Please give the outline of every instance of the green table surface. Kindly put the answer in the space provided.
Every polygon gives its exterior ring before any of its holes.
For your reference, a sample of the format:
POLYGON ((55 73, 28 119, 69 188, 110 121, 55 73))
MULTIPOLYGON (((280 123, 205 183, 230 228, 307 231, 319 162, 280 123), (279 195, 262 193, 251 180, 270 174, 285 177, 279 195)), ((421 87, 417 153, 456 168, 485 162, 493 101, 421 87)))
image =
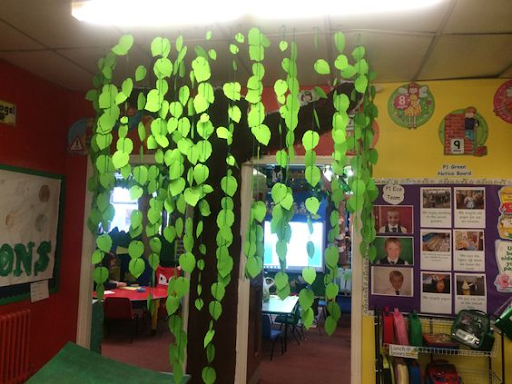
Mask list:
MULTIPOLYGON (((91 383, 128 384, 132 383, 143 384, 161 384, 159 383, 171 384, 176 383, 171 373, 162 373, 141 368, 118 362, 72 343, 68 342, 56 355, 33 376, 26 382, 29 384, 53 384, 57 383, 62 384, 84 384, 91 383)), ((182 380, 180 384, 187 383, 190 377, 186 376, 182 380)))

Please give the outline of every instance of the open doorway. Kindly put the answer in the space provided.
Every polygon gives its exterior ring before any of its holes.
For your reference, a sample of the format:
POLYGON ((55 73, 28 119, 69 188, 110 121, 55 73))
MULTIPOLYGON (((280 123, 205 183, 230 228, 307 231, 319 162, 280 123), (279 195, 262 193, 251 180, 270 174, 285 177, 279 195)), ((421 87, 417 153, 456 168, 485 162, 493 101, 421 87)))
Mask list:
MULTIPOLYGON (((263 161, 247 170, 242 178, 250 176, 252 197, 265 203, 267 212, 264 222, 264 272, 248 284, 249 305, 248 314, 246 383, 304 382, 308 377, 316 382, 337 383, 341 377, 350 377, 351 300, 352 288, 350 219, 342 203, 337 219, 341 229, 340 235, 330 239, 328 233, 332 226, 331 214, 332 208, 327 191, 318 190, 317 196, 321 202, 317 217, 312 222, 313 232, 309 234, 304 200, 312 194, 304 177, 304 166, 299 164, 292 166, 286 171, 263 161), (290 282, 290 299, 284 300, 293 302, 289 309, 273 305, 282 301, 273 296, 275 289, 273 278, 280 268, 275 251, 275 237, 270 228, 272 201, 270 194, 271 187, 283 178, 287 178, 287 185, 292 188, 294 197, 294 216, 290 222, 292 232, 287 255, 287 272, 290 282), (329 337, 324 331, 325 312, 324 251, 327 245, 336 245, 339 251, 337 286, 339 291, 336 301, 342 313, 336 331, 329 337), (314 291, 314 321, 309 330, 305 329, 300 319, 300 305, 297 298, 301 289, 307 287, 314 291), (316 279, 311 285, 306 282, 301 274, 303 266, 316 269, 316 279), (316 252, 309 257, 305 248, 308 241, 314 242, 316 252), (268 332, 267 317, 273 335, 279 333, 278 339, 262 334, 268 332), (345 362, 333 366, 333 361, 345 362), (283 340, 283 355, 281 351, 281 340, 283 340), (267 300, 270 293, 270 304, 267 300)), ((324 171, 323 178, 328 185, 329 168, 320 165, 324 171)))

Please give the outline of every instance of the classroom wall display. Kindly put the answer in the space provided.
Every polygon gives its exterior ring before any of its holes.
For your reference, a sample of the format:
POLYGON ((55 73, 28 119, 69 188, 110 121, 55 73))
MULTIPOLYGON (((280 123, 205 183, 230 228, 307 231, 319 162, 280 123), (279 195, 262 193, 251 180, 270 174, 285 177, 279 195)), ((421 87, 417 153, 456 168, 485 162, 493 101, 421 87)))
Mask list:
POLYGON ((500 202, 500 209, 499 207, 500 215, 497 226, 500 238, 512 240, 512 186, 507 186, 500 189, 498 193, 500 202))
POLYGON ((456 314, 462 309, 477 309, 492 313, 512 296, 512 241, 499 238, 499 219, 509 207, 508 202, 512 202, 512 188, 506 185, 508 180, 476 180, 468 181, 444 179, 377 180, 379 196, 375 203, 375 213, 382 216, 388 210, 397 210, 402 214, 413 217, 419 213, 420 219, 413 220, 408 233, 379 233, 374 243, 381 258, 372 263, 368 263, 367 280, 369 285, 367 302, 369 310, 387 307, 397 307, 406 312, 414 310, 429 313, 456 314), (398 205, 386 203, 384 196, 384 186, 399 184, 404 188, 404 200, 398 205), (403 264, 392 265, 383 261, 385 253, 394 251, 386 248, 386 241, 390 239, 389 245, 399 244, 399 258, 404 260, 403 264), (393 294, 391 287, 399 287, 400 274, 389 275, 395 269, 403 275, 403 284, 409 294, 393 294), (410 281, 412 286, 404 285, 410 281))
POLYGON ((496 92, 494 96, 494 111, 496 115, 506 122, 512 124, 512 80, 508 80, 499 87, 496 92))
POLYGON ((487 147, 484 145, 488 136, 488 127, 485 120, 475 107, 471 106, 462 109, 454 110, 442 119, 439 129, 439 136, 444 149, 444 155, 466 155, 483 156, 487 154, 487 147))
POLYGON ((63 180, 61 176, 24 169, 0 166, 0 303, 27 298, 30 291, 30 283, 43 280, 49 280, 50 288, 57 288, 57 283, 60 246, 59 242, 60 238, 59 224, 62 212, 63 180))
POLYGON ((427 85, 421 85, 417 83, 408 83, 398 88, 392 93, 388 102, 388 112, 391 118, 397 125, 411 129, 415 129, 424 124, 431 118, 435 108, 434 98, 427 85))

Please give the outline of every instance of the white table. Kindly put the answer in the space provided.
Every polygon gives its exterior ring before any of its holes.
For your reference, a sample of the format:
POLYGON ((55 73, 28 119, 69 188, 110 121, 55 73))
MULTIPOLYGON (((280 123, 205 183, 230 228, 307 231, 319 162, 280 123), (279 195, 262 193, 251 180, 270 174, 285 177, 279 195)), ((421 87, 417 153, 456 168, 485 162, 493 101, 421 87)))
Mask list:
MULTIPOLYGON (((269 301, 262 303, 262 314, 272 314, 283 315, 287 317, 294 315, 295 308, 299 299, 299 296, 289 296, 282 300, 276 295, 270 295, 269 301)), ((288 326, 285 321, 285 352, 287 349, 287 332, 288 326)))

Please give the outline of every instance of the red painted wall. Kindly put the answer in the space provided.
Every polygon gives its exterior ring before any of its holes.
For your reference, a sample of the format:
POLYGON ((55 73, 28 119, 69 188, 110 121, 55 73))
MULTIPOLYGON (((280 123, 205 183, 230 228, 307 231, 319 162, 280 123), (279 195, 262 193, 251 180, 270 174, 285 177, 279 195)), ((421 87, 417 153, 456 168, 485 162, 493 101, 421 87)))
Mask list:
POLYGON ((82 117, 94 116, 92 109, 81 93, 69 91, 41 79, 7 63, 0 60, 0 99, 17 105, 16 127, 0 124, 0 164, 22 167, 59 174, 65 176, 65 208, 62 229, 60 277, 59 290, 48 299, 34 303, 26 301, 0 306, 0 314, 6 313, 24 308, 30 308, 32 313, 30 348, 30 362, 34 371, 38 369, 54 356, 67 341, 75 341, 77 318, 83 224, 87 158, 67 154, 67 131, 70 124, 82 117))

